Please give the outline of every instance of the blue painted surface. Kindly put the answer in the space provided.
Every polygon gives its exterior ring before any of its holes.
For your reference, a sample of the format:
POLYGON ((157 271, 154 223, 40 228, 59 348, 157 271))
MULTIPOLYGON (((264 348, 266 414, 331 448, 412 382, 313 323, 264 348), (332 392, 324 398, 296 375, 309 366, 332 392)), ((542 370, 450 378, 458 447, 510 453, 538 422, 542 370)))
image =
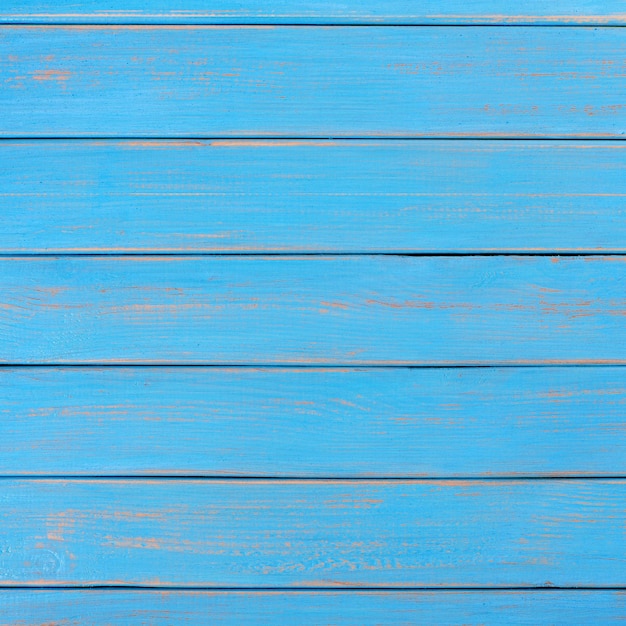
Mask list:
POLYGON ((0 314, 0 362, 44 364, 98 363, 355 365, 584 364, 626 363, 625 291, 626 257, 524 257, 502 256, 426 257, 373 256, 245 257, 105 257, 21 257, 0 259, 0 280, 4 286, 0 314))
POLYGON ((108 141, 7 141, 1 145, 0 196, 4 228, 0 229, 0 253, 60 252, 64 253, 219 252, 351 252, 573 252, 626 251, 626 144, 621 142, 461 141, 108 141))
POLYGON ((587 480, 509 481, 343 481, 51 480, 33 481, 5 480, 0 483, 0 522, 5 531, 0 558, 0 576, 5 584, 65 585, 120 584, 225 587, 332 587, 359 586, 436 587, 622 586, 626 573, 626 545, 624 541, 626 481, 587 480))
POLYGON ((623 619, 626 584, 624 446, 625 256, 558 257, 556 253, 624 253, 624 143, 626 126, 623 32, 607 25, 626 23, 622 2, 477 0, 358 2, 201 2, 197 0, 5 1, 0 8, 0 21, 49 24, 0 27, 0 309, 0 362, 0 411, 0 620, 4 623, 403 623, 613 623, 623 619), (347 253, 353 256, 283 256, 287 253, 347 253), (266 27, 202 25, 264 23, 266 27))
POLYGON ((432 592, 346 591, 271 592, 125 591, 119 590, 45 591, 13 590, 0 592, 0 609, 7 623, 26 624, 58 623, 70 626, 132 626, 184 624, 191 626, 206 626, 208 620, 211 624, 256 625, 284 625, 296 619, 300 626, 314 626, 339 623, 354 626, 366 626, 419 624, 441 626, 466 626, 471 623, 492 626, 510 623, 526 626, 535 626, 539 623, 568 626, 572 624, 620 623, 626 611, 626 597, 622 591, 482 591, 478 592, 442 591, 432 592))
POLYGON ((389 0, 383 2, 372 0, 353 0, 349 2, 337 2, 333 0, 273 0, 267 3, 256 0, 221 0, 208 3, 204 0, 46 0, 4 0, 0 9, 0 22, 70 23, 193 24, 249 23, 382 24, 588 24, 624 24, 626 20, 623 2, 619 0, 557 0, 547 3, 542 0, 524 0, 513 4, 504 0, 474 0, 470 3, 457 0, 389 0))
POLYGON ((264 368, 42 368, 1 368, 0 373, 0 475, 81 475, 160 475, 356 477, 449 476, 590 476, 626 474, 626 432, 622 424, 626 401, 626 378, 621 367, 419 369, 393 368, 375 369, 264 368))
POLYGON ((626 85, 623 75, 626 41, 620 28, 486 27, 482 28, 340 27, 59 27, 0 27, 0 39, 7 61, 0 66, 0 109, 0 136, 57 137, 61 136, 150 137, 392 137, 593 137, 622 138, 626 130, 626 85))

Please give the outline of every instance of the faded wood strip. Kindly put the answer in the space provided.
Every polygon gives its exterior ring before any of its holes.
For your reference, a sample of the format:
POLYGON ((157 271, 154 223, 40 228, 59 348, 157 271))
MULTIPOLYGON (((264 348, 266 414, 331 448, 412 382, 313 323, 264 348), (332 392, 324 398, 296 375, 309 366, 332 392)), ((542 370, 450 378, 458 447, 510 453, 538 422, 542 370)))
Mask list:
POLYGON ((626 144, 619 142, 381 141, 226 141, 8 141, 0 144, 0 195, 4 227, 0 229, 0 251, 7 253, 162 252, 464 252, 567 252, 626 251, 626 144))
POLYGON ((624 542, 626 481, 321 481, 292 481, 88 480, 38 481, 6 480, 1 482, 3 547, 0 557, 0 577, 5 585, 33 584, 46 585, 123 584, 230 587, 393 586, 401 587, 624 586, 626 582, 626 546, 624 542))
POLYGON ((625 39, 620 28, 486 28, 156 27, 41 27, 1 27, 0 38, 5 61, 0 67, 1 136, 218 137, 278 136, 283 137, 445 136, 454 137, 593 137, 622 138, 626 127, 625 39))
POLYGON ((6 257, 0 260, 0 361, 7 363, 143 363, 395 365, 626 363, 626 336, 625 257, 399 257, 395 256, 231 257, 6 257))
POLYGON ((618 0, 608 0, 601 2, 586 0, 558 0, 548 4, 539 0, 524 0, 513 5, 505 0, 474 0, 470 3, 452 0, 387 0, 383 3, 372 0, 344 3, 327 0, 304 1, 300 0, 274 0, 264 3, 253 0, 223 0, 209 4, 201 0, 108 0, 104 8, 101 0, 59 1, 41 0, 25 4, 23 0, 4 0, 0 12, 0 22, 37 23, 134 23, 159 24, 284 23, 377 24, 546 24, 601 25, 626 23, 626 14, 623 3, 618 0))
POLYGON ((125 626, 183 623, 190 626, 205 626, 209 620, 211 624, 233 624, 238 626, 298 624, 302 626, 317 626, 321 624, 337 624, 358 626, 424 624, 435 626, 465 626, 469 624, 500 626, 503 622, 531 626, 547 624, 621 623, 626 609, 626 594, 618 591, 485 591, 391 592, 387 591, 289 592, 258 591, 254 592, 80 590, 5 590, 0 592, 0 607, 5 625, 66 624, 125 626))
POLYGON ((626 475, 626 432, 622 423, 626 398, 626 374, 622 368, 374 369, 130 368, 24 368, 0 370, 0 473, 7 475, 165 475, 351 477, 626 475))

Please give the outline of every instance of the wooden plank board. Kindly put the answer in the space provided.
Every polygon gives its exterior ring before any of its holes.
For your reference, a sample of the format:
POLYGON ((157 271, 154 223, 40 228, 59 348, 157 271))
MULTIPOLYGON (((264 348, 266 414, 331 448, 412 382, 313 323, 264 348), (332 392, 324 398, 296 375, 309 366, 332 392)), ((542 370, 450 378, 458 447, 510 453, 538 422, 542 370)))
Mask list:
POLYGON ((626 373, 620 367, 419 369, 177 368, 37 368, 0 368, 0 475, 161 475, 331 477, 600 476, 626 475, 626 435, 622 419, 626 402, 626 373))
POLYGON ((205 626, 209 620, 211 624, 233 624, 238 626, 298 624, 302 626, 317 626, 321 624, 337 624, 358 626, 424 624, 435 626, 464 626, 468 624, 499 626, 504 622, 527 626, 542 624, 618 623, 622 621, 626 608, 626 594, 618 591, 446 591, 429 592, 351 591, 282 591, 241 591, 219 592, 214 591, 38 590, 5 590, 0 592, 0 606, 5 624, 48 624, 130 626, 185 624, 191 626, 205 626))
POLYGON ((2 480, 0 519, 3 530, 0 575, 3 585, 135 585, 225 587, 324 587, 328 586, 451 587, 513 587, 544 586, 623 587, 626 581, 626 545, 624 541, 626 480, 441 481, 295 481, 99 480, 2 480))
POLYGON ((623 77, 626 41, 620 28, 486 27, 482 28, 342 27, 84 27, 1 27, 0 40, 5 61, 0 67, 1 137, 97 136, 102 137, 365 137, 592 137, 623 138, 626 126, 626 82, 623 77))
POLYGON ((223 0, 209 4, 201 0, 108 0, 104 7, 101 0, 29 1, 26 7, 23 0, 4 0, 0 12, 0 22, 27 23, 146 23, 191 24, 252 23, 413 24, 626 24, 624 5, 618 0, 558 0, 548 4, 539 0, 524 0, 513 5, 505 0, 474 0, 470 3, 452 0, 387 0, 383 3, 372 0, 363 0, 341 3, 331 0, 318 0, 306 2, 302 0, 277 0, 261 3, 256 0, 223 0))
POLYGON ((626 144, 620 142, 480 141, 231 141, 7 141, 0 143, 0 192, 3 226, 0 230, 0 251, 5 253, 234 252, 428 252, 437 253, 626 251, 626 144))
POLYGON ((552 364, 626 364, 625 257, 499 257, 297 256, 283 257, 106 257, 6 257, 0 260, 0 362, 43 364, 83 363, 367 365, 552 364))

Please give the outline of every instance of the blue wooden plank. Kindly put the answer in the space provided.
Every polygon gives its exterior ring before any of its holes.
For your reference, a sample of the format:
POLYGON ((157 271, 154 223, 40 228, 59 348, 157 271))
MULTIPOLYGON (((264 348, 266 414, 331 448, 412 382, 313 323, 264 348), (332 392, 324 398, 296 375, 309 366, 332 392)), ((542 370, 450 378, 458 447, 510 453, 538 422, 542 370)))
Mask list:
POLYGON ((162 363, 335 365, 582 364, 626 364, 625 285, 626 257, 511 257, 507 256, 465 257, 331 256, 287 257, 104 257, 6 257, 0 260, 0 361, 6 363, 162 363))
POLYGON ((617 367, 537 368, 402 369, 160 368, 36 368, 0 368, 0 475, 164 475, 346 477, 579 476, 626 475, 626 433, 622 424, 626 401, 626 372, 617 367))
POLYGON ((231 137, 240 136, 334 137, 387 136, 428 137, 623 137, 626 127, 626 82, 622 79, 626 44, 621 28, 486 27, 482 28, 270 27, 61 27, 1 27, 0 40, 5 61, 0 67, 1 136, 231 137))
POLYGON ((341 4, 333 0, 273 0, 269 2, 254 0, 222 0, 208 4, 205 0, 77 0, 29 0, 4 0, 0 9, 0 22, 33 23, 158 23, 181 24, 259 23, 406 24, 625 24, 626 20, 623 2, 616 0, 559 0, 548 3, 541 0, 523 0, 513 5, 505 0, 474 0, 470 3, 453 0, 389 0, 383 2, 372 0, 359 0, 341 4))
POLYGON ((225 587, 339 587, 354 586, 431 587, 524 587, 543 586, 624 587, 626 580, 626 545, 624 541, 626 480, 438 481, 293 481, 99 480, 5 480, 0 483, 2 538, 0 579, 4 585, 84 585, 93 584, 225 587))
POLYGON ((478 141, 213 141, 7 141, 0 144, 0 195, 2 203, 0 250, 5 253, 166 252, 434 252, 626 252, 626 145, 620 142, 478 141))
POLYGON ((312 592, 235 591, 227 592, 204 591, 44 590, 0 590, 0 608, 6 625, 40 624, 132 626, 184 624, 191 626, 204 626, 208 624, 232 624, 237 626, 297 624, 303 626, 330 624, 361 626, 423 624, 434 626, 464 626, 471 624, 498 626, 504 623, 528 626, 567 624, 605 624, 622 623, 626 608, 626 594, 617 591, 459 591, 417 592, 362 591, 312 592))

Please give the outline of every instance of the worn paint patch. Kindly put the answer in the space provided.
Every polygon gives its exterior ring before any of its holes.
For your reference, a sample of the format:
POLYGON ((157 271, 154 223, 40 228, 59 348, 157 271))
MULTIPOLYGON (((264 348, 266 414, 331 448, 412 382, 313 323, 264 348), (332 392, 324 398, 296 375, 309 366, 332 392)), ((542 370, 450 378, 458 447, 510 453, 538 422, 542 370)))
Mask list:
POLYGON ((71 72, 68 70, 61 70, 50 69, 46 70, 38 70, 33 73, 33 80, 40 81, 44 81, 63 82, 68 80, 71 76, 71 72))

